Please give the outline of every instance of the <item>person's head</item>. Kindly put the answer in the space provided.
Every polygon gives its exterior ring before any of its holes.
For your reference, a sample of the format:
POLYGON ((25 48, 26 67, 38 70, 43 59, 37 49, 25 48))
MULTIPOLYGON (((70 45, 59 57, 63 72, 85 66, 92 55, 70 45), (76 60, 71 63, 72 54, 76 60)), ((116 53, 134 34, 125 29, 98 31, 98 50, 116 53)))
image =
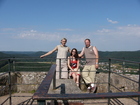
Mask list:
POLYGON ((74 48, 71 50, 71 54, 70 55, 75 57, 77 61, 78 57, 78 52, 76 48, 74 48))
POLYGON ((64 39, 61 39, 61 44, 64 45, 67 43, 67 39, 66 38, 62 38, 64 39))
POLYGON ((85 39, 84 43, 85 41, 85 46, 88 47, 90 46, 90 39, 85 39))

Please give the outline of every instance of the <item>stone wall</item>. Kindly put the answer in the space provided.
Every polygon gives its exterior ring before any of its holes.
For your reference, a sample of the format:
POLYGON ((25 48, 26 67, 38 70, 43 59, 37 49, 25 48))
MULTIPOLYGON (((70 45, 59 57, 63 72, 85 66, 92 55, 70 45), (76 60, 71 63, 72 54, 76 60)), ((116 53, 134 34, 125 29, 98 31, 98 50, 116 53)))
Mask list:
MULTIPOLYGON (((115 74, 111 74, 111 84, 112 84, 122 91, 125 92, 139 91, 138 90, 138 84, 125 78, 121 77, 120 76, 115 74)), ((96 74, 97 91, 97 93, 103 93, 108 92, 108 83, 107 85, 108 81, 108 74, 106 73, 98 73, 100 74, 96 74)), ((138 81, 139 77, 138 75, 122 75, 125 76, 133 80, 138 81)), ((110 90, 113 92, 120 92, 120 91, 116 89, 112 86, 111 85, 110 90)), ((83 86, 80 88, 84 91, 87 89, 85 88, 87 87, 83 86)))
MULTIPOLYGON (((12 73, 11 80, 12 83, 17 85, 13 85, 12 90, 14 92, 31 92, 35 91, 38 87, 39 85, 45 77, 47 73, 45 72, 15 72, 17 73, 12 73)), ((129 80, 119 76, 115 74, 111 74, 111 83, 122 91, 124 92, 137 91, 138 89, 138 84, 129 80)), ((97 89, 97 93, 103 93, 108 92, 108 74, 104 73, 98 73, 100 74, 96 74, 96 82, 98 87, 97 89)), ((0 86, 0 89, 3 89, 1 88, 5 85, 8 86, 8 75, 3 75, 5 76, 0 77, 1 85, 3 82, 3 86, 0 86)), ((125 76, 132 79, 136 81, 138 81, 139 76, 137 75, 123 75, 125 76)), ((2 91, 0 92, 0 96, 2 94, 7 94, 8 92, 8 87, 6 88, 2 91)), ((119 91, 113 87, 111 85, 111 91, 114 92, 121 92, 119 91)), ((82 85, 81 88, 82 91, 86 90, 86 89, 85 85, 82 85)))
MULTIPOLYGON (((111 84, 112 84, 119 89, 124 92, 127 92, 138 91, 138 84, 134 82, 120 76, 115 74, 111 74, 111 81, 110 79, 111 84)), ((96 91, 100 93, 101 92, 107 92, 108 90, 108 84, 99 84, 102 83, 106 82, 104 83, 108 82, 108 74, 103 73, 99 73, 98 75, 97 73, 96 80, 98 84, 99 82, 98 91, 96 91)), ((139 76, 137 75, 121 75, 127 77, 133 80, 138 81, 139 76)), ((120 92, 120 91, 116 89, 112 86, 111 86, 110 90, 113 92, 120 92)))
POLYGON ((20 84, 18 85, 17 86, 17 92, 31 92, 37 89, 39 85, 45 77, 47 73, 48 72, 20 72, 19 74, 18 72, 17 80, 17 84, 20 84))
MULTIPOLYGON (((3 95, 9 94, 9 74, 8 73, 4 75, 3 76, 1 72, 0 75, 1 73, 0 80, 0 96, 3 95)), ((11 84, 13 84, 17 82, 16 74, 15 73, 11 73, 11 84)), ((16 85, 12 85, 11 89, 13 90, 11 91, 12 93, 17 91, 16 85)))
MULTIPOLYGON (((39 85, 42 81, 44 77, 45 77, 47 73, 45 72, 14 72, 16 73, 11 73, 11 81, 12 85, 11 90, 12 88, 12 93, 17 92, 33 92, 37 89, 39 85)), ((9 81, 8 83, 9 75, 7 74, 0 76, 0 96, 4 95, 9 94, 9 81)))

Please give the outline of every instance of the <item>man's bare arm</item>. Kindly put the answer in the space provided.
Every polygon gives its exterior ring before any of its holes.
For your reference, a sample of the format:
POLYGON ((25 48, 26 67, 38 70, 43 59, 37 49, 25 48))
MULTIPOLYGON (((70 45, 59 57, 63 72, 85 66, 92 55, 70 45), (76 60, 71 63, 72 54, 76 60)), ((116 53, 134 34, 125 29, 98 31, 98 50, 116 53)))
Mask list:
POLYGON ((40 58, 42 58, 51 54, 57 50, 58 50, 57 45, 53 50, 48 52, 48 53, 45 54, 40 56, 40 58))
POLYGON ((84 55, 84 47, 79 55, 78 53, 78 56, 81 57, 84 55))
POLYGON ((71 51, 69 47, 68 48, 68 52, 71 53, 71 51))
POLYGON ((95 65, 98 65, 95 67, 99 68, 98 67, 99 56, 98 51, 96 47, 93 47, 94 53, 95 53, 96 63, 95 65))

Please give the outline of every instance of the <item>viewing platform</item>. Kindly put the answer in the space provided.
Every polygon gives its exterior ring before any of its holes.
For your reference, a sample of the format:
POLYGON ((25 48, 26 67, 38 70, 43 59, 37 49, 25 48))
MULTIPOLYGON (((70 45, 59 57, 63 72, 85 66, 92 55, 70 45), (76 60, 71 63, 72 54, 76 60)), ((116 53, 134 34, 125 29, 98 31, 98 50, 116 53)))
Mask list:
MULTIPOLYGON (((8 91, 9 95, 3 96, 0 97, 4 99, 0 99, 1 105, 14 105, 14 100, 19 101, 15 104, 20 105, 71 105, 133 105, 140 105, 139 101, 140 93, 140 72, 134 77, 139 77, 136 79, 131 77, 123 74, 119 74, 119 73, 112 71, 115 69, 111 66, 114 61, 120 62, 124 62, 124 60, 114 59, 108 59, 108 61, 107 65, 105 69, 107 69, 106 71, 102 71, 106 74, 100 73, 98 74, 96 78, 97 80, 96 85, 97 83, 97 90, 99 90, 95 93, 90 93, 87 91, 82 91, 81 86, 80 88, 76 86, 76 83, 71 79, 55 79, 56 69, 55 71, 56 66, 54 63, 50 64, 49 71, 42 77, 39 75, 38 70, 36 74, 32 72, 28 73, 25 72, 25 75, 22 74, 23 71, 17 71, 24 68, 24 70, 27 68, 37 68, 35 67, 29 66, 31 67, 21 65, 23 62, 16 61, 16 59, 8 59, 8 63, 6 64, 5 62, 5 64, 9 69, 9 71, 0 73, 0 76, 5 76, 6 79, 7 77, 8 83, 6 80, 2 82, 1 83, 1 90, 8 89, 5 91, 8 91), (13 88, 14 86, 18 86, 20 85, 28 86, 33 87, 34 85, 35 89, 34 92, 30 94, 20 93, 13 92, 13 88), (18 81, 13 81, 14 79, 21 77, 20 81, 26 78, 27 79, 28 75, 26 74, 29 74, 29 78, 30 80, 26 80, 26 82, 21 82, 21 84, 18 83, 18 81), (125 78, 128 83, 127 83, 121 86, 121 81, 124 81, 125 78), (34 83, 34 84, 29 81, 33 82, 39 79, 40 77, 43 80, 37 81, 39 83, 34 83), (11 73, 16 74, 16 78, 12 78, 12 77, 11 73), (132 83, 131 90, 130 88, 129 90, 127 85, 131 85, 132 83), (20 98, 25 100, 20 101, 19 102, 20 98), (134 87, 137 87, 135 91, 134 87), (106 87, 103 86, 105 83, 106 87), (37 86, 39 88, 36 88, 36 84, 37 86), (33 73, 33 75, 30 74, 33 73), (7 74, 6 76, 4 75, 7 74), (102 91, 105 90, 104 92, 102 91)), ((125 62, 134 63, 138 69, 136 70, 140 71, 140 63, 138 62, 125 61, 125 62)), ((36 65, 42 63, 40 62, 34 62, 36 67, 36 65)), ((28 61, 27 65, 33 65, 32 63, 28 61)), ((83 83, 82 81, 80 85, 84 84, 83 83)), ((103 67, 105 67, 104 64, 103 67)), ((15 87, 18 88, 20 87, 15 87)))

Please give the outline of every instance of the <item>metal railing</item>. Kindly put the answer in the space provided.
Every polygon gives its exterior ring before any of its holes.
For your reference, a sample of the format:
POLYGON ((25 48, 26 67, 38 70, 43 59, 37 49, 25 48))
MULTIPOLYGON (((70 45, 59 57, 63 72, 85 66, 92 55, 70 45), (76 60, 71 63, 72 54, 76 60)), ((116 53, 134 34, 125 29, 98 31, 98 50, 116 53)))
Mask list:
MULTIPOLYGON (((4 81, 1 80, 0 83, 0 96, 6 95, 8 94, 10 95, 6 98, 8 99, 2 100, 4 101, 0 103, 0 105, 4 105, 5 103, 9 101, 9 105, 12 105, 12 97, 30 97, 32 99, 31 96, 26 95, 26 96, 11 95, 13 94, 11 93, 17 93, 15 92, 17 91, 13 90, 14 86, 21 85, 40 85, 40 83, 25 84, 19 83, 21 84, 17 83, 13 83, 12 78, 12 73, 16 73, 16 75, 20 72, 47 72, 51 66, 54 62, 52 58, 47 59, 33 58, 8 58, 6 59, 1 59, 0 62, 0 78, 4 76, 5 76, 4 81), (45 66, 42 66, 43 65, 45 66)), ((31 101, 33 102, 33 100, 30 100, 31 101)), ((25 101, 26 102, 21 102, 23 103, 27 102, 25 101)), ((29 101, 28 99, 27 101, 29 101)))
MULTIPOLYGON (((109 71, 108 76, 108 92, 111 93, 112 92, 110 87, 112 86, 113 87, 119 91, 122 92, 124 92, 118 88, 114 85, 112 84, 110 80, 111 80, 111 73, 113 73, 117 75, 130 81, 138 84, 138 90, 137 90, 139 93, 140 89, 140 62, 136 62, 132 61, 124 60, 112 58, 109 58, 109 66, 108 73, 109 71), (111 70, 111 62, 114 61, 121 61, 123 65, 123 68, 125 65, 123 64, 128 63, 137 64, 138 68, 138 73, 139 77, 138 81, 131 79, 126 76, 124 76, 124 71, 123 72, 122 74, 117 73, 111 70)), ((138 97, 138 100, 134 99, 131 97, 130 97, 132 100, 138 103, 138 105, 140 105, 140 97, 138 97)), ((109 99, 108 98, 108 103, 109 105, 112 101, 113 104, 113 101, 109 99)), ((124 70, 124 68, 122 69, 124 70)))
MULTIPOLYGON (((117 104, 121 104, 123 105, 123 103, 116 98, 127 97, 129 97, 140 105, 140 68, 140 62, 135 62, 121 59, 109 58, 108 58, 103 66, 105 66, 106 70, 103 70, 100 68, 102 71, 99 72, 103 72, 108 73, 108 84, 107 82, 108 88, 108 92, 104 93, 94 94, 67 94, 67 97, 65 94, 65 98, 63 95, 59 94, 60 95, 56 94, 52 95, 53 94, 47 94, 49 98, 42 98, 51 100, 50 99, 54 100, 55 99, 53 98, 61 100, 64 99, 99 99, 104 98, 108 99, 108 105, 115 103, 117 104), (111 79, 111 75, 114 74, 126 79, 127 79, 132 82, 134 82, 138 84, 138 90, 134 92, 124 92, 114 85, 112 84, 111 79), (138 80, 134 80, 130 78, 129 78, 125 75, 125 71, 127 63, 136 65, 137 69, 138 72, 136 72, 139 76, 138 80), (120 63, 121 61, 122 67, 123 68, 121 68, 123 72, 120 73, 115 71, 114 70, 112 67, 113 64, 120 63), (111 87, 112 87, 119 91, 120 92, 122 92, 122 94, 120 93, 112 92, 111 87), (133 97, 137 97, 137 100, 136 98, 134 99, 133 97), (56 98, 55 95, 59 96, 56 98), (102 95, 104 96, 101 96, 102 95)), ((0 60, 0 62, 0 63, 2 66, 0 68, 0 77, 7 74, 8 76, 8 85, 1 88, 1 90, 5 89, 7 86, 9 90, 9 97, 1 103, 2 105, 9 100, 9 105, 12 105, 12 97, 20 97, 18 96, 13 96, 12 93, 12 86, 16 85, 20 85, 21 84, 11 83, 11 73, 15 72, 19 71, 17 72, 25 71, 29 72, 29 67, 30 69, 30 71, 33 72, 32 67, 34 70, 34 68, 38 69, 42 68, 42 70, 43 72, 46 67, 47 69, 46 71, 45 69, 45 73, 51 65, 55 63, 54 57, 53 59, 44 59, 41 62, 39 58, 29 58, 31 59, 23 58, 10 58, 8 59, 4 59, 0 60), (31 65, 35 63, 38 64, 43 64, 44 62, 45 60, 45 63, 49 62, 50 64, 50 66, 49 67, 45 66, 39 67, 42 65, 35 67, 34 67, 31 65), (28 64, 26 65, 19 65, 22 64, 28 64), (30 67, 27 65, 30 64, 30 67), (20 69, 25 68, 22 70, 20 69), (5 62, 3 63, 1 63, 1 62, 5 62), (46 61, 47 60, 49 61, 46 61)), ((55 90, 56 85, 55 72, 53 75, 53 87, 55 90)), ((32 99, 31 98, 23 102, 22 103, 24 104, 26 102, 30 103, 28 102, 32 99)), ((60 68, 59 70, 60 75, 62 71, 60 68)), ((60 66, 59 67, 61 68, 61 58, 60 61, 60 66)), ((33 101, 29 104, 32 104, 34 100, 31 100, 33 101)), ((58 78, 61 78, 61 74, 60 77, 58 78)), ((102 60, 101 58, 100 61, 102 60)), ((26 83, 25 85, 27 85, 26 83)), ((39 83, 38 85, 40 85, 39 83)))

